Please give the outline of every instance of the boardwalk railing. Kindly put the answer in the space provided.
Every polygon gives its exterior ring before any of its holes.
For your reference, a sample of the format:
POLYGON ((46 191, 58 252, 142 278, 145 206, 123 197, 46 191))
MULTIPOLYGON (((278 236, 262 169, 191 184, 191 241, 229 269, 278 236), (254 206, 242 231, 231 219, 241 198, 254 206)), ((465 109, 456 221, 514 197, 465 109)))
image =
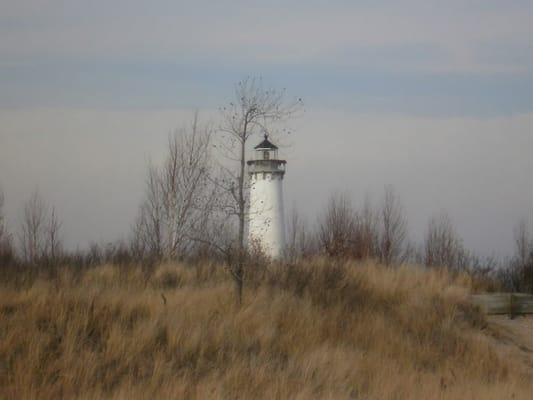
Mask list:
POLYGON ((491 293, 489 294, 484 294, 472 295, 471 298, 473 303, 481 307, 484 312, 490 315, 505 314, 512 316, 518 315, 533 314, 533 295, 518 293, 491 293))

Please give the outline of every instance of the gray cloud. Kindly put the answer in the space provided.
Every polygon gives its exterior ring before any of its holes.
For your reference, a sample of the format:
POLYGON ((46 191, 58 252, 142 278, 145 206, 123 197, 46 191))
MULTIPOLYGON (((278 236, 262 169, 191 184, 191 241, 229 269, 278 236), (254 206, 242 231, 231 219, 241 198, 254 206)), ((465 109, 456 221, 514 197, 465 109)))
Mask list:
MULTIPOLYGON (((37 58, 48 60, 67 57, 85 60, 91 57, 105 57, 115 60, 152 58, 166 60, 179 58, 191 61, 210 53, 219 55, 219 62, 252 60, 266 64, 320 62, 336 65, 340 62, 345 64, 350 59, 329 57, 332 53, 349 52, 351 48, 417 46, 421 44, 446 50, 447 58, 438 60, 438 64, 424 66, 417 57, 413 58, 410 67, 439 72, 497 72, 513 70, 512 66, 472 57, 472 52, 479 43, 502 40, 510 42, 522 41, 533 36, 533 28, 530 23, 533 12, 531 4, 514 0, 506 3, 449 1, 445 3, 435 1, 381 2, 359 2, 355 5, 347 2, 269 2, 268 6, 261 2, 170 2, 164 1, 149 5, 145 2, 98 2, 26 1, 23 8, 20 2, 8 2, 2 5, 0 53, 4 62, 33 62, 37 58)), ((401 54, 393 53, 386 59, 394 63, 395 56, 402 58, 401 54)), ((358 66, 363 61, 356 58, 355 62, 358 66)))

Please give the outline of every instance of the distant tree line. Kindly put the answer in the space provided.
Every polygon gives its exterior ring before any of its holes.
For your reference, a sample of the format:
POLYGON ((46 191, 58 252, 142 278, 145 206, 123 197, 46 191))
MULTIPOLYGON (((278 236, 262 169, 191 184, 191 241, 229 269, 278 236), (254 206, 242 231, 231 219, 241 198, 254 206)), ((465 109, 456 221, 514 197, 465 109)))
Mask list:
MULTIPOLYGON (((259 247, 245 242, 248 201, 248 184, 245 166, 248 138, 267 132, 280 135, 288 132, 283 124, 300 109, 301 99, 287 100, 284 91, 264 89, 259 79, 246 79, 236 86, 235 99, 221 110, 221 124, 203 124, 196 114, 189 124, 169 135, 165 160, 159 165, 148 165, 143 199, 127 240, 103 245, 94 243, 84 250, 66 250, 63 245, 63 226, 56 209, 45 201, 38 191, 34 192, 24 204, 22 217, 16 232, 9 232, 4 214, 4 196, 0 190, 0 276, 23 269, 41 273, 52 273, 60 265, 82 268, 108 263, 123 265, 141 265, 149 274, 154 264, 171 261, 186 261, 191 265, 200 260, 212 260, 224 266, 234 279, 237 298, 240 302, 247 268, 254 268, 267 261, 259 247)), ((408 223, 399 197, 391 186, 386 186, 381 200, 376 206, 367 199, 360 208, 356 208, 346 193, 336 193, 331 196, 315 221, 306 220, 295 207, 287 217, 287 240, 284 259, 276 262, 294 263, 298 260, 320 256, 341 259, 373 259, 391 267, 404 263, 415 263, 431 268, 445 268, 455 271, 464 271, 495 280, 506 290, 533 292, 533 240, 524 221, 515 228, 515 253, 510 259, 481 258, 465 248, 449 216, 445 213, 430 217, 422 244, 415 244, 408 238, 408 223)))
MULTIPOLYGON (((38 191, 34 192, 25 203, 19 227, 15 234, 9 231, 3 210, 4 196, 0 191, 0 256, 1 274, 19 269, 32 270, 36 273, 52 273, 57 266, 66 266, 83 269, 107 263, 122 265, 141 265, 148 270, 158 263, 172 261, 185 261, 190 264, 207 260, 230 264, 236 228, 220 210, 220 200, 216 186, 210 183, 210 177, 201 173, 190 180, 195 184, 185 185, 178 201, 167 193, 169 182, 169 159, 159 168, 150 165, 147 175, 145 199, 140 206, 137 220, 133 223, 129 239, 105 244, 92 243, 86 250, 66 250, 63 245, 64 234, 62 223, 55 208, 47 204, 38 191)), ((524 220, 517 224, 514 232, 515 252, 509 259, 483 258, 466 249, 449 216, 444 212, 429 219, 423 242, 417 245, 408 240, 407 221, 399 198, 391 186, 386 186, 382 201, 375 207, 367 199, 361 208, 355 208, 347 194, 335 194, 331 196, 323 210, 314 223, 306 219, 294 208, 287 217, 287 242, 283 262, 289 264, 319 256, 338 259, 375 260, 392 267, 404 263, 413 263, 432 268, 445 268, 495 280, 506 290, 533 293, 533 239, 524 220)), ((199 133, 194 131, 188 132, 181 131, 170 138, 169 152, 175 153, 177 141, 186 146, 191 136, 199 133)), ((257 247, 246 252, 246 265, 257 265, 259 259, 267 260, 257 247)))

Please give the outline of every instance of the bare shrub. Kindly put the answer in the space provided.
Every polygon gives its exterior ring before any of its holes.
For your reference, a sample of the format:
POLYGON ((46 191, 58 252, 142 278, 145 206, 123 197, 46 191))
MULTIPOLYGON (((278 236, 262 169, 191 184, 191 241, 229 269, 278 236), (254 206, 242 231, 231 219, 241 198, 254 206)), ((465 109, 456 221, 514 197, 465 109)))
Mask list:
POLYGON ((353 254, 354 242, 354 238, 357 222, 356 215, 349 198, 346 194, 336 194, 330 198, 326 206, 324 213, 320 218, 318 224, 318 238, 320 246, 325 254, 331 257, 348 257, 353 254))
POLYGON ((23 258, 29 263, 35 264, 45 250, 45 229, 47 214, 45 203, 37 191, 36 193, 35 191, 24 207, 24 212, 22 225, 21 229, 20 240, 21 249, 23 258))
POLYGON ((398 197, 394 191, 393 186, 386 186, 383 200, 380 212, 379 254, 381 262, 387 265, 403 261, 402 257, 404 252, 407 235, 407 221, 403 213, 403 208, 398 197))
POLYGON ((47 223, 46 230, 46 239, 45 256, 51 263, 55 263, 62 257, 63 253, 63 247, 61 233, 62 223, 59 219, 55 207, 52 207, 50 211, 47 223))
POLYGON ((446 267, 454 269, 464 269, 468 267, 469 257, 468 253, 464 247, 461 239, 457 233, 450 218, 445 212, 437 216, 432 217, 429 221, 424 244, 424 265, 432 267, 438 266, 441 267, 446 267))
POLYGON ((0 188, 0 265, 5 266, 13 262, 15 257, 14 251, 12 243, 12 238, 7 228, 7 224, 4 213, 4 194, 0 188))
POLYGON ((507 268, 500 272, 500 278, 506 287, 514 291, 520 291, 533 293, 533 241, 526 222, 522 219, 514 229, 515 252, 513 256, 508 262, 507 268))
POLYGON ((308 221, 302 216, 296 207, 293 208, 287 219, 287 243, 285 251, 285 259, 288 261, 293 263, 300 259, 312 257, 318 254, 317 243, 316 236, 309 225, 308 221))
POLYGON ((49 207, 37 190, 35 191, 24 206, 23 215, 19 239, 22 256, 25 262, 34 265, 45 262, 49 264, 55 264, 60 258, 63 250, 61 236, 61 224, 54 207, 49 207))
POLYGON ((166 160, 161 167, 149 166, 146 184, 146 195, 133 230, 131 246, 133 253, 140 258, 152 257, 156 259, 176 260, 185 258, 192 250, 196 243, 195 239, 205 237, 204 231, 207 219, 211 216, 216 197, 215 188, 210 179, 211 169, 211 129, 207 126, 201 127, 196 114, 190 127, 182 129, 169 136, 166 160))
POLYGON ((132 252, 137 259, 154 258, 157 260, 163 259, 164 234, 163 229, 164 224, 163 219, 163 210, 161 186, 159 174, 159 170, 153 166, 149 166, 146 182, 146 189, 144 202, 141 204, 137 218, 133 226, 132 237, 130 244, 132 252))
POLYGON ((377 257, 379 253, 379 216, 374 209, 373 209, 369 199, 367 198, 361 210, 357 212, 354 236, 355 247, 353 253, 356 259, 364 259, 377 257))
POLYGON ((398 261, 401 254, 405 232, 400 230, 403 226, 398 224, 403 221, 401 214, 396 214, 396 204, 390 204, 383 215, 383 210, 377 211, 372 207, 370 200, 366 199, 361 209, 357 210, 353 207, 349 197, 344 194, 338 194, 330 198, 323 215, 319 218, 318 227, 318 240, 324 254, 334 257, 342 257, 356 259, 378 258, 383 262, 389 259, 389 262, 398 261), (400 218, 399 222, 391 219, 400 218), (391 243, 386 242, 390 237, 391 243))

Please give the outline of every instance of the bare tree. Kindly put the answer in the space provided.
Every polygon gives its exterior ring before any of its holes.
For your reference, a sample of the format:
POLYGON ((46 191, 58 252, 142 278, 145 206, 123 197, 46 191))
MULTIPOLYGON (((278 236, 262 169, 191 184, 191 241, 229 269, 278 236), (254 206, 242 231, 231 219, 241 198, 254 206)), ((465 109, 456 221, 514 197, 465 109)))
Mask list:
POLYGON ((212 183, 209 179, 211 164, 210 154, 211 130, 207 127, 200 131, 196 114, 189 134, 183 133, 174 136, 169 140, 168 151, 168 157, 162 171, 162 183, 163 213, 166 224, 165 228, 166 234, 165 253, 170 259, 186 252, 191 244, 190 240, 191 232, 196 232, 201 227, 200 223, 207 214, 213 199, 213 190, 212 183))
POLYGON ((324 214, 319 220, 318 235, 319 241, 322 248, 328 256, 334 256, 349 257, 355 259, 366 259, 380 256, 380 216, 373 208, 368 197, 362 208, 358 210, 354 209, 349 198, 345 194, 341 195, 338 194, 330 198, 324 214))
POLYGON ((512 290, 518 290, 522 291, 533 292, 533 242, 525 220, 521 220, 514 231, 515 245, 515 253, 510 261, 508 269, 505 273, 505 279, 512 290))
POLYGON ((211 169, 211 156, 210 152, 211 130, 206 126, 200 127, 196 114, 190 127, 182 129, 169 136, 167 158, 160 168, 153 166, 149 167, 146 185, 146 194, 133 229, 132 248, 136 254, 147 254, 155 258, 175 259, 183 257, 189 252, 195 241, 201 237, 201 232, 205 227, 205 220, 213 206, 216 197, 215 188, 210 177, 211 169))
POLYGON ((329 200, 324 213, 319 220, 318 227, 318 236, 320 245, 323 251, 330 257, 347 257, 352 256, 353 252, 356 227, 357 222, 356 215, 349 198, 346 194, 337 194, 332 196, 329 200))
POLYGON ((315 239, 306 220, 301 215, 297 208, 294 206, 288 218, 287 231, 287 244, 285 253, 285 257, 288 261, 293 262, 297 261, 299 259, 308 257, 317 252, 315 239))
POLYGON ((533 245, 527 225, 526 221, 523 218, 514 229, 515 253, 515 259, 518 264, 522 265, 526 265, 528 261, 530 254, 533 249, 533 245))
POLYGON ((456 269, 463 269, 467 267, 469 257, 467 251, 463 246, 462 241, 456 231, 448 214, 443 213, 438 216, 432 217, 429 221, 424 244, 424 262, 426 266, 438 266, 456 269))
POLYGON ((0 264, 4 264, 10 261, 14 256, 13 252, 11 236, 7 229, 7 225, 4 214, 3 210, 4 204, 4 196, 2 191, 0 188, 0 264))
POLYGON ((163 209, 160 178, 158 169, 150 164, 147 176, 145 198, 139 209, 138 215, 133 227, 133 233, 131 245, 132 252, 137 259, 148 258, 158 260, 163 257, 163 209))
POLYGON ((384 197, 381 209, 379 249, 380 260, 386 265, 401 261, 407 234, 407 222, 403 213, 403 209, 398 197, 391 186, 386 186, 384 197))
POLYGON ((251 136, 266 132, 272 132, 276 125, 289 119, 301 107, 301 98, 294 101, 286 101, 285 90, 264 89, 260 79, 249 78, 240 82, 236 85, 234 101, 221 109, 222 119, 220 130, 222 134, 219 147, 224 157, 236 163, 236 168, 231 167, 225 169, 226 177, 219 182, 224 190, 229 193, 230 203, 224 206, 226 212, 237 217, 236 257, 231 266, 231 272, 235 283, 237 302, 241 303, 244 276, 245 246, 245 225, 247 217, 247 198, 246 189, 247 177, 245 172, 247 143, 251 136))
POLYGON ((62 251, 61 233, 60 233, 62 224, 59 220, 54 207, 50 208, 41 196, 38 191, 35 191, 27 202, 24 207, 22 224, 19 239, 23 257, 25 261, 31 264, 36 264, 40 261, 56 262, 62 251))
POLYGON ((5 219, 3 212, 4 202, 4 195, 0 188, 0 243, 7 238, 7 231, 5 219))
POLYGON ((47 212, 46 206, 38 191, 35 191, 27 202, 24 207, 21 231, 19 238, 23 257, 26 262, 33 264, 37 263, 44 251, 46 246, 45 239, 47 212))
POLYGON ((363 259, 375 257, 378 255, 379 243, 379 216, 373 208, 368 198, 366 198, 362 209, 356 215, 355 243, 354 256, 359 259, 363 259))
POLYGON ((46 228, 46 245, 45 254, 48 258, 50 262, 55 263, 58 261, 63 253, 63 248, 61 234, 62 223, 59 219, 57 215, 55 207, 52 207, 47 223, 46 228))

